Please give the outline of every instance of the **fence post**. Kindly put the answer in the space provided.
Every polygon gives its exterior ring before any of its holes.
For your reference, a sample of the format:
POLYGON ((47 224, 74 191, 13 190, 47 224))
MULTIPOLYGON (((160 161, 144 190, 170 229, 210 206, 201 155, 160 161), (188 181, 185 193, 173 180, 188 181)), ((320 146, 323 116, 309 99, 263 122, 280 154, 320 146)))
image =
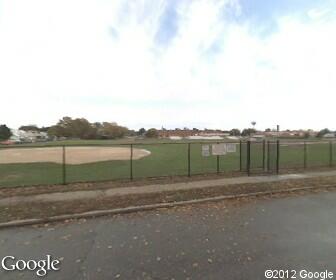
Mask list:
POLYGON ((133 144, 130 144, 130 180, 133 180, 133 144))
POLYGON ((247 143, 247 173, 249 177, 250 175, 250 153, 251 147, 251 143, 250 139, 247 143))
POLYGON ((280 165, 279 167, 280 161, 280 140, 277 140, 277 154, 276 169, 276 173, 279 174, 279 169, 280 165))
POLYGON ((329 143, 329 166, 332 167, 333 165, 333 143, 331 140, 329 143))
POLYGON ((267 170, 269 173, 270 169, 270 141, 267 141, 267 170))
POLYGON ((66 183, 66 149, 64 144, 62 147, 62 184, 65 185, 66 183))
POLYGON ((307 144, 305 140, 304 142, 304 169, 308 168, 307 167, 307 144))
POLYGON ((265 146, 266 142, 264 138, 263 141, 263 161, 262 165, 263 167, 263 171, 265 171, 265 155, 266 157, 265 153, 266 151, 265 150, 266 144, 265 146))
POLYGON ((191 175, 191 165, 190 167, 191 163, 190 156, 191 145, 192 144, 188 143, 188 177, 192 176, 191 175))
MULTIPOLYGON (((219 164, 219 155, 216 156, 217 164, 217 174, 219 174, 219 169, 220 171, 219 164)), ((218 141, 217 144, 219 144, 218 141)))
POLYGON ((240 166, 240 172, 242 172, 242 142, 240 139, 239 153, 240 151, 240 164, 239 162, 240 166))

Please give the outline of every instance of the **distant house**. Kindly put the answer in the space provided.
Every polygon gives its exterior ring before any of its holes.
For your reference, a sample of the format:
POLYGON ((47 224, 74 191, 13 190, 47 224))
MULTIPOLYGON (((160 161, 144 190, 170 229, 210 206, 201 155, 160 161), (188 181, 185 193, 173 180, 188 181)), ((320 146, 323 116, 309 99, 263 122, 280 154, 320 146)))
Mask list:
POLYGON ((25 131, 20 130, 16 129, 11 129, 12 136, 10 137, 9 141, 11 141, 15 143, 19 143, 24 141, 25 137, 25 131))
POLYGON ((324 135, 323 134, 323 138, 335 138, 335 133, 328 133, 324 135))
POLYGON ((46 141, 48 140, 48 136, 46 132, 31 131, 27 131, 25 136, 29 141, 30 142, 41 142, 46 141))
POLYGON ((35 142, 41 142, 49 140, 48 134, 46 132, 30 131, 26 131, 15 129, 11 129, 12 135, 9 140, 15 143, 19 143, 30 142, 30 143, 35 142))

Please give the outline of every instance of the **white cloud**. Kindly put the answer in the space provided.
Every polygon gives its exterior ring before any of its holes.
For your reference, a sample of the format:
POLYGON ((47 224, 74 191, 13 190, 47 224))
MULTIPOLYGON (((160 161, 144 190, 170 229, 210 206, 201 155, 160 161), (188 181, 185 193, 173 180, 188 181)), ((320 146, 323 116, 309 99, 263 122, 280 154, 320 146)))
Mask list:
POLYGON ((304 20, 290 15, 278 19, 279 30, 263 39, 250 32, 252 24, 247 21, 239 24, 224 18, 220 8, 232 9, 239 14, 241 9, 238 1, 177 1, 179 16, 177 35, 165 46, 157 45, 155 38, 167 1, 136 1, 30 0, 3 0, 0 18, 0 90, 1 101, 0 121, 15 127, 24 124, 50 125, 63 116, 86 117, 92 121, 116 121, 131 127, 148 126, 184 127, 189 126, 230 128, 248 126, 251 120, 256 120, 259 128, 274 127, 278 122, 284 128, 336 128, 333 122, 333 103, 336 90, 335 78, 336 19, 329 16, 325 21, 321 12, 310 12, 311 20, 304 20), (216 52, 211 55, 208 51, 215 45, 216 52))
POLYGON ((310 18, 314 20, 319 19, 324 17, 329 13, 332 11, 329 9, 312 9, 308 11, 307 14, 310 18))

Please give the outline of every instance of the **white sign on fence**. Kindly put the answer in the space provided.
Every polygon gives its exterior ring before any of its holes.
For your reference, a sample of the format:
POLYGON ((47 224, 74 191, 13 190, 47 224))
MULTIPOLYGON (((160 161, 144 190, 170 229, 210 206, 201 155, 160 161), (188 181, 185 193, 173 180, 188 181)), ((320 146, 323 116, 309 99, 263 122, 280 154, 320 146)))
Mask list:
POLYGON ((219 144, 212 144, 212 155, 225 155, 227 152, 226 147, 227 149, 226 144, 223 143, 219 144))
POLYGON ((227 143, 226 145, 226 149, 227 153, 235 153, 237 151, 236 146, 236 144, 234 143, 227 143))
POLYGON ((202 156, 206 157, 210 156, 210 145, 202 145, 202 156))

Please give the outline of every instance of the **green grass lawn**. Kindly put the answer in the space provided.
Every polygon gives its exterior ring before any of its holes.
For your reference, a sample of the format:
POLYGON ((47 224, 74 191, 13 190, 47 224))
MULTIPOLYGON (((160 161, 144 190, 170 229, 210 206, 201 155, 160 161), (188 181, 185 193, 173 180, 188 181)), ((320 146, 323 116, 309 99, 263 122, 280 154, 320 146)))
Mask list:
MULTIPOLYGON (((133 178, 139 178, 165 176, 184 175, 188 175, 188 143, 182 143, 160 144, 161 140, 141 145, 131 140, 119 142, 113 140, 105 141, 86 141, 80 140, 76 141, 57 142, 57 144, 66 145, 105 145, 114 144, 118 145, 122 144, 133 143, 135 148, 145 149, 150 151, 151 155, 138 160, 133 160, 133 178)), ((0 164, 0 186, 13 186, 47 184, 57 184, 62 183, 63 178, 62 165, 54 163, 31 163, 27 164, 0 164)), ((126 179, 130 178, 130 161, 124 160, 109 161, 76 165, 66 165, 66 182, 97 181, 121 179, 126 179)), ((190 151, 190 168, 191 174, 200 174, 213 173, 217 172, 217 156, 203 157, 201 153, 201 143, 192 143, 190 151)), ((297 145, 281 145, 280 150, 280 168, 303 168, 304 160, 304 151, 302 143, 297 145)), ((329 143, 307 145, 307 167, 324 166, 328 166, 330 158, 329 151, 329 143)), ((225 172, 238 171, 240 167, 240 162, 239 145, 237 145, 237 152, 228 154, 219 157, 219 172, 225 172)), ((263 166, 263 147, 262 143, 254 143, 251 147, 251 169, 261 169, 263 166)), ((243 159, 242 164, 244 168, 246 165, 246 147, 243 145, 242 150, 243 159)), ((333 156, 333 161, 336 162, 336 146, 334 143, 332 152, 333 156)), ((265 156, 265 164, 268 162, 265 156)))
MULTIPOLYGON (((306 145, 306 167, 324 167, 330 165, 330 145, 326 142, 327 143, 309 144, 306 145)), ((281 146, 280 151, 280 168, 304 167, 305 158, 304 145, 295 145, 293 146, 281 146)), ((335 152, 336 146, 334 142, 332 149, 332 153, 333 157, 332 161, 336 163, 335 152)))

